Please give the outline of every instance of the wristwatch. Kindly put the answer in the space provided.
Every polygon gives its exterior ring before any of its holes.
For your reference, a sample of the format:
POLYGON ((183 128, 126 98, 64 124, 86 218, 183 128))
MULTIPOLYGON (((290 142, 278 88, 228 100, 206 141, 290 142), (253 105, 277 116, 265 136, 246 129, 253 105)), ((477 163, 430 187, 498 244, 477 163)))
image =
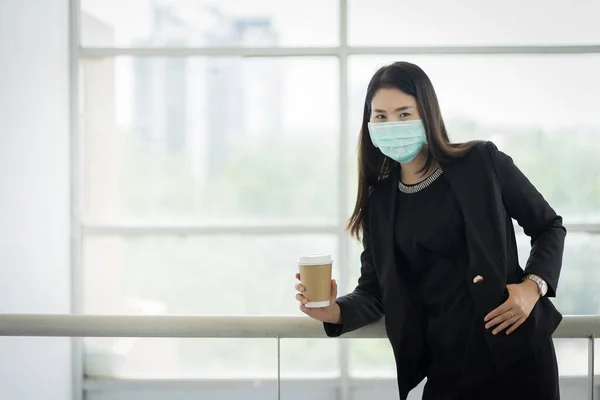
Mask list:
POLYGON ((524 277, 524 280, 527 279, 531 280, 536 283, 536 284, 538 288, 538 292, 541 297, 543 297, 547 294, 548 286, 544 279, 543 279, 537 275, 533 274, 529 274, 524 277))

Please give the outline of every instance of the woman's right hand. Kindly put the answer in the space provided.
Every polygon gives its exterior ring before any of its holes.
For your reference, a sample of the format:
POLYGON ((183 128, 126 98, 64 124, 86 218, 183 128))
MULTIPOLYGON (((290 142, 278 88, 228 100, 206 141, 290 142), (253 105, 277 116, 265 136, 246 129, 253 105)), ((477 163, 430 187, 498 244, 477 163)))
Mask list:
MULTIPOLYGON (((339 306, 336 301, 337 297, 337 284, 335 280, 331 280, 331 293, 330 304, 328 307, 312 308, 308 308, 304 305, 309 301, 303 294, 305 289, 301 283, 297 283, 295 286, 296 290, 299 292, 296 297, 300 304, 300 310, 310 317, 318 321, 336 324, 341 324, 341 311, 339 306)), ((300 281, 300 273, 296 273, 296 279, 300 281)))

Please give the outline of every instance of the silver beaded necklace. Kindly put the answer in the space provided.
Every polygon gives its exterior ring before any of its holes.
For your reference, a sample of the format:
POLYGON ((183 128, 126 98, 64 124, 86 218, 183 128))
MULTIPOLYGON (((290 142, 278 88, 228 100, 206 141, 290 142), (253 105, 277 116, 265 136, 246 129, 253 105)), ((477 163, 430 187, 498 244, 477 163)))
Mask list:
POLYGON ((429 177, 415 185, 407 185, 403 184, 399 179, 398 183, 398 187, 401 192, 407 194, 413 194, 418 192, 424 189, 433 183, 438 177, 442 175, 443 171, 439 166, 429 177))

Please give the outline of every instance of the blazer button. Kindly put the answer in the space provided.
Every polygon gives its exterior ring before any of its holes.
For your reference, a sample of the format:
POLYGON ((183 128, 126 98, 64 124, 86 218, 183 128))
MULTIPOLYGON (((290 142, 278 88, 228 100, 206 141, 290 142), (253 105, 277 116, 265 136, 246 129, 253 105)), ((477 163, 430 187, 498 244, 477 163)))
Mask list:
POLYGON ((480 275, 478 275, 473 278, 473 284, 474 282, 476 284, 481 282, 485 279, 480 275))

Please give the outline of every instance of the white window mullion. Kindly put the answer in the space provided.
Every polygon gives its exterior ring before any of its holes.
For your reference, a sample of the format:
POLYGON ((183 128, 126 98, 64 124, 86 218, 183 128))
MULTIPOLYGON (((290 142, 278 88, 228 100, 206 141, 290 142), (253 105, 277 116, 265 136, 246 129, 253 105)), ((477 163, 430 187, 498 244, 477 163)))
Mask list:
MULTIPOLYGON (((71 233, 70 250, 71 258, 70 262, 71 280, 70 284, 71 298, 71 313, 80 314, 83 310, 83 247, 82 220, 83 205, 82 161, 79 108, 79 96, 80 28, 80 0, 69 0, 69 87, 70 159, 69 171, 70 177, 70 199, 71 203, 70 218, 71 233)), ((83 339, 79 337, 72 337, 71 342, 71 369, 72 383, 71 396, 73 400, 84 400, 84 359, 83 339)))
POLYGON ((357 47, 347 46, 345 43, 339 47, 275 47, 271 48, 229 47, 207 47, 203 48, 191 47, 117 48, 100 48, 82 47, 79 51, 80 57, 85 58, 111 57, 120 56, 153 57, 223 56, 256 57, 304 57, 337 56, 342 52, 348 55, 484 55, 519 54, 600 54, 600 45, 523 46, 516 45, 512 46, 387 46, 357 47))
MULTIPOLYGON (((348 196, 348 146, 349 133, 348 124, 348 27, 348 0, 339 0, 339 25, 340 29, 339 44, 339 71, 340 116, 339 159, 339 185, 338 189, 339 203, 339 213, 340 233, 339 240, 340 268, 339 287, 344 294, 349 287, 350 263, 350 239, 345 230, 345 223, 349 217, 348 196)), ((350 392, 349 353, 349 342, 343 339, 340 343, 340 400, 349 400, 353 397, 350 392)))

